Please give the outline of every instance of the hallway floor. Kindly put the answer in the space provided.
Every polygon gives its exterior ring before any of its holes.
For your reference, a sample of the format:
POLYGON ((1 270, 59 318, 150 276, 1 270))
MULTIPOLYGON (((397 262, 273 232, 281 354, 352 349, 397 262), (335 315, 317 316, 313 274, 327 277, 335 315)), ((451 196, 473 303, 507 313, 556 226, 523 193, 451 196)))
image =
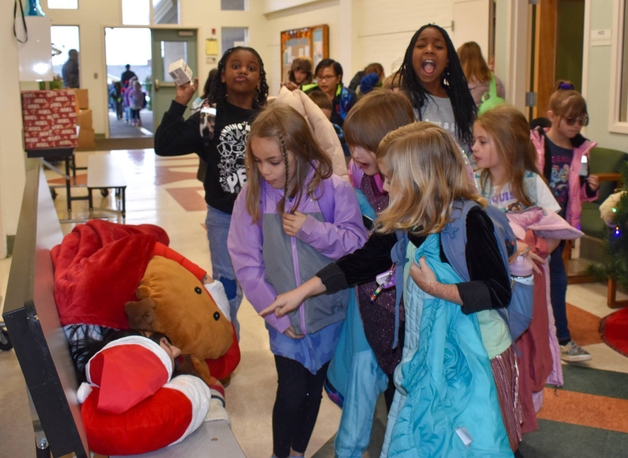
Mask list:
MULTIPOLYGON (((606 307, 606 286, 600 283, 569 286, 567 301, 572 305, 568 311, 574 339, 594 355, 591 362, 565 367, 565 387, 555 392, 553 388, 546 388, 544 409, 540 413, 540 431, 525 436, 522 451, 526 457, 628 457, 628 359, 612 350, 601 341, 595 327, 599 320, 614 311, 606 307)), ((156 157, 152 149, 139 150, 120 150, 111 152, 123 168, 127 181, 127 224, 151 223, 163 227, 170 236, 170 247, 211 273, 204 222, 206 209, 202 184, 196 178, 198 159, 194 155, 171 158, 156 157)), ((272 455, 271 414, 276 384, 275 368, 263 321, 245 299, 240 310, 242 360, 226 392, 227 409, 231 417, 232 429, 247 458, 268 458, 272 455)), ((11 352, 0 352, 0 404, 3 408, 0 412, 0 458, 34 456, 33 437, 25 386, 15 355, 11 352)), ((322 458, 333 457, 333 438, 338 426, 341 411, 324 396, 317 424, 305 456, 322 458)), ((55 202, 60 219, 85 219, 89 217, 86 201, 73 202, 73 211, 68 215, 63 188, 55 202)), ((374 425, 372 446, 364 456, 373 457, 378 456, 385 426, 385 410, 380 404, 374 425)), ((95 217, 106 217, 118 222, 118 214, 111 210, 111 196, 102 199, 96 192, 95 217)), ((0 261, 0 295, 4 298, 10 263, 9 259, 0 261)), ((77 153, 77 166, 86 165, 88 153, 77 153)), ((60 182, 60 178, 51 172, 46 172, 50 182, 60 182)), ((70 232, 73 224, 61 224, 65 233, 70 232)), ((72 193, 86 193, 85 189, 76 188, 72 193)))

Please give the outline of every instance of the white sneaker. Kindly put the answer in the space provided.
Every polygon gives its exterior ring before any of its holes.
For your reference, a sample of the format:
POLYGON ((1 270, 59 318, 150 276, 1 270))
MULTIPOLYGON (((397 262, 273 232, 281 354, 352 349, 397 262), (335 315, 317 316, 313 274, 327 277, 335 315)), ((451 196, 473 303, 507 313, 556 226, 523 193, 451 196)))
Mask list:
POLYGON ((568 362, 577 362, 588 361, 593 357, 589 353, 578 345, 573 341, 571 341, 565 345, 560 346, 561 350, 561 360, 568 362))

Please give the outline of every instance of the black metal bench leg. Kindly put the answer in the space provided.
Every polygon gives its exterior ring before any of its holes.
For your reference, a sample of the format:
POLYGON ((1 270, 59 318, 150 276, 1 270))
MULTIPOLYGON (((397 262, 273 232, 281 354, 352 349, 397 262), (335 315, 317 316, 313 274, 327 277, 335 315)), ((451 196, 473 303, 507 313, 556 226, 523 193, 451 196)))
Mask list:
POLYGON ((93 203, 92 192, 93 188, 88 188, 88 201, 89 211, 92 212, 93 210, 93 203))
POLYGON ((121 200, 122 218, 125 219, 126 210, 125 195, 125 188, 120 188, 121 196, 121 200))
POLYGON ((36 458, 51 458, 51 453, 47 439, 44 437, 39 440, 39 441, 36 445, 36 458))
POLYGON ((71 204, 72 200, 71 195, 71 188, 70 165, 70 161, 72 160, 70 156, 66 156, 65 161, 65 173, 67 201, 67 204, 68 212, 71 212, 71 204))

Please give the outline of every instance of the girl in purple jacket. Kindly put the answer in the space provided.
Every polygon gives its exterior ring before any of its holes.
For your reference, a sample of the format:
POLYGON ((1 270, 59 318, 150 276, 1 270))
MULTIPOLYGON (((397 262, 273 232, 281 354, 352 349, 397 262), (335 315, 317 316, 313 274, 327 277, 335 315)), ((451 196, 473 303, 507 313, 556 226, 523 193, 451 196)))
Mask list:
MULTIPOLYGON (((583 156, 589 157, 589 151, 597 145, 579 134, 582 127, 588 125, 589 119, 585 100, 574 88, 572 83, 560 80, 550 98, 547 116, 552 126, 545 132, 541 127, 531 131, 531 138, 537 151, 538 165, 548 182, 554 196, 561 207, 559 214, 573 226, 579 229, 582 201, 592 201, 596 199, 599 181, 597 176, 589 175, 587 161, 583 162, 583 156)), ((551 300, 556 324, 558 341, 561 346, 562 360, 569 362, 585 361, 591 359, 591 355, 572 340, 568 326, 566 307, 567 276, 562 257, 565 241, 563 240, 551 254, 549 265, 550 273, 551 300)))
MULTIPOLYGON (((367 236, 357 198, 349 182, 333 174, 331 160, 314 138, 304 118, 294 109, 285 105, 273 105, 260 113, 251 126, 246 149, 247 184, 236 199, 228 239, 228 247, 236 275, 246 296, 259 313, 274 301, 277 295, 293 289, 312 277, 320 268, 362 246, 367 236)), ((304 455, 318 415, 326 372, 340 334, 348 298, 347 290, 310 299, 290 315, 279 318, 271 314, 265 317, 278 374, 278 387, 273 412, 273 453, 276 458, 304 455)))

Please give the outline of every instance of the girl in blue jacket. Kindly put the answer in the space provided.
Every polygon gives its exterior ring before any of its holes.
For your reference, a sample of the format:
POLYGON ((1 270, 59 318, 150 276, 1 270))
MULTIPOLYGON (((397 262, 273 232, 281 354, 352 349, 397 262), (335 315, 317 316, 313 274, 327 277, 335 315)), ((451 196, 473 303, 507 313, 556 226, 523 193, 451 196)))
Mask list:
MULTIPOLYGON (((236 200, 228 238, 228 247, 236 275, 246 296, 258 312, 270 305, 278 294, 291 290, 310 278, 323 266, 362 246, 367 237, 356 195, 349 183, 332 173, 331 160, 318 144, 303 117, 293 108, 283 105, 273 105, 262 112, 252 124, 245 153, 248 182, 236 200)), ((273 411, 273 452, 275 457, 303 456, 315 424, 322 397, 322 390, 328 366, 340 334, 349 292, 340 291, 334 294, 313 298, 289 315, 281 318, 270 315, 266 317, 271 349, 274 355, 278 374, 278 388, 273 411)))

